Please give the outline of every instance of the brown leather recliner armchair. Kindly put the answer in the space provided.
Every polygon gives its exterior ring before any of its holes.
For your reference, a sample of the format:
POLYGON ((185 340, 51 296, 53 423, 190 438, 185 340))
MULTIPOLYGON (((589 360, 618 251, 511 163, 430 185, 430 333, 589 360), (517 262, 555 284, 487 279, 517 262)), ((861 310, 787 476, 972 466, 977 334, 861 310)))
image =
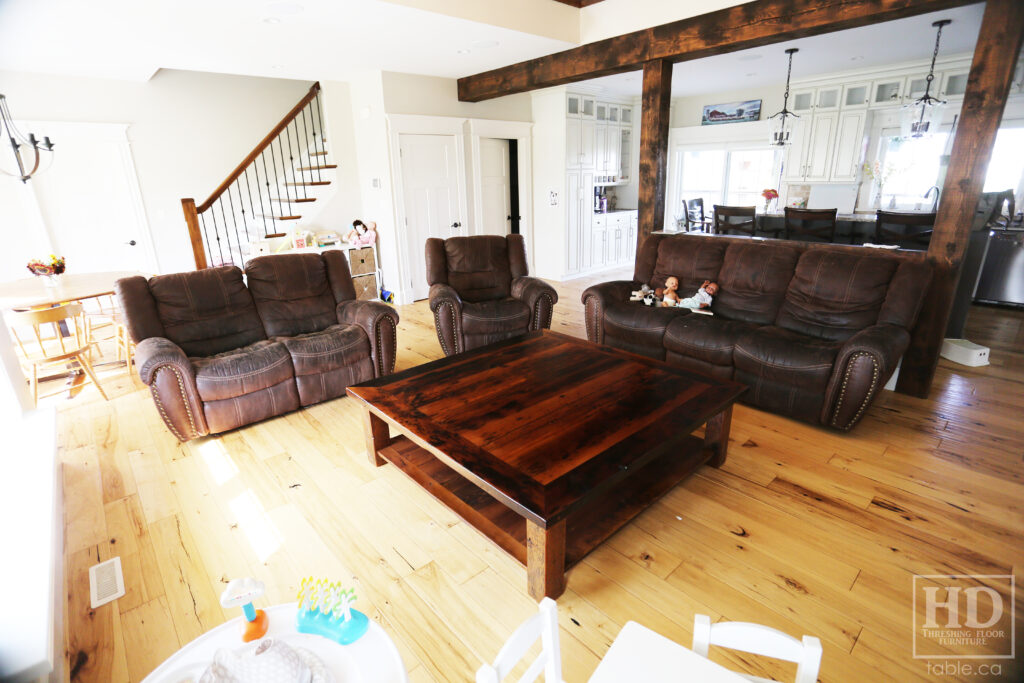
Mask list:
POLYGON ((426 260, 429 300, 442 350, 448 356, 515 336, 550 327, 554 305, 559 298, 551 286, 537 278, 529 277, 524 239, 521 235, 513 234, 505 236, 480 236, 458 237, 445 240, 431 238, 426 241, 426 260))
POLYGON ((335 250, 317 254, 286 254, 253 258, 246 267, 247 287, 241 270, 233 265, 143 279, 137 276, 120 280, 114 285, 124 310, 128 332, 137 345, 136 361, 141 380, 150 387, 156 405, 169 430, 181 441, 232 429, 345 394, 347 386, 394 371, 398 314, 386 303, 357 300, 345 253, 335 250))

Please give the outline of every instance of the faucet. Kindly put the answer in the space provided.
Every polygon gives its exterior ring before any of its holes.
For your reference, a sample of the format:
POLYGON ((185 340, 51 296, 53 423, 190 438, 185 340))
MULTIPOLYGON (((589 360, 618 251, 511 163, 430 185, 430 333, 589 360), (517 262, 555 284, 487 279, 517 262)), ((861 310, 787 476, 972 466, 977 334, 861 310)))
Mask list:
POLYGON ((937 208, 939 200, 940 194, 940 190, 938 186, 932 186, 924 193, 923 198, 926 199, 932 194, 932 191, 934 191, 935 195, 932 202, 932 207, 931 212, 933 213, 937 212, 937 208))

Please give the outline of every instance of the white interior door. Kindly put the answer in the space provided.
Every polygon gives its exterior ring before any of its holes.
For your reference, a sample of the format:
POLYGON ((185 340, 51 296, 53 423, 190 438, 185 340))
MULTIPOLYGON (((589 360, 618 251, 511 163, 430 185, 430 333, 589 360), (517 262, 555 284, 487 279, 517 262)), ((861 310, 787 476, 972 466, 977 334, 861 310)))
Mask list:
POLYGON ((76 273, 126 270, 153 271, 155 265, 125 126, 78 124, 61 128, 54 139, 59 141, 51 166, 29 180, 54 251, 66 258, 68 271, 76 273))
POLYGON ((426 280, 425 243, 429 237, 444 238, 468 234, 460 214, 462 205, 461 185, 458 173, 456 138, 448 135, 401 134, 399 138, 403 200, 405 215, 410 285, 413 301, 428 297, 429 287, 426 280))
POLYGON ((480 170, 482 223, 479 227, 479 233, 484 234, 504 236, 511 231, 511 193, 509 155, 509 141, 505 139, 489 138, 480 138, 480 170))

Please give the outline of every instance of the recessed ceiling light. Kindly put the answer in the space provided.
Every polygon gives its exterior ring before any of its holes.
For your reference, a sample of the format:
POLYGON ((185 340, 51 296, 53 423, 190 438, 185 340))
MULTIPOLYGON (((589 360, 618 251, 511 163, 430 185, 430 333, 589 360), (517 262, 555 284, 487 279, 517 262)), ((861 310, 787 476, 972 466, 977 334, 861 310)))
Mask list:
POLYGON ((500 41, 491 40, 479 40, 472 43, 473 47, 481 49, 488 49, 497 47, 500 45, 500 41))
POLYGON ((745 73, 746 78, 747 77, 753 77, 757 75, 757 73, 755 72, 745 73))
POLYGON ((276 17, 265 17, 262 21, 267 24, 281 24, 281 19, 276 17))
POLYGON ((471 50, 467 48, 462 48, 464 49, 460 49, 456 50, 456 54, 462 55, 466 55, 471 53, 471 50))
POLYGON ((857 55, 859 56, 854 56, 850 58, 850 61, 860 61, 864 59, 864 55, 857 55))
POLYGON ((763 58, 763 55, 758 53, 753 53, 751 54, 747 54, 743 55, 738 58, 739 61, 755 61, 763 58))

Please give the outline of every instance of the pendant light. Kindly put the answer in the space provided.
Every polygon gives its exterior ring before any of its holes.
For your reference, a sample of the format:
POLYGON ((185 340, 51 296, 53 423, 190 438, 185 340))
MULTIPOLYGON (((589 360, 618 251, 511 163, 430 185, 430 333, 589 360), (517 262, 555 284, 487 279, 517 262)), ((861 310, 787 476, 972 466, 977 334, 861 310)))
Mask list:
POLYGON ((800 116, 788 110, 788 100, 790 92, 790 84, 793 55, 798 52, 798 48, 790 48, 784 51, 788 56, 788 66, 784 96, 783 109, 771 116, 767 119, 772 122, 769 143, 774 146, 784 146, 792 143, 791 135, 800 116))
POLYGON ((41 152, 46 152, 52 155, 54 146, 49 137, 45 137, 41 143, 31 132, 27 137, 18 130, 15 126, 4 95, 0 93, 0 134, 7 138, 12 149, 17 169, 16 173, 0 170, 9 175, 13 175, 25 183, 40 169, 41 152))
POLYGON ((926 78, 926 86, 924 94, 916 100, 903 106, 901 113, 901 137, 906 138, 921 138, 935 134, 941 124, 942 115, 946 102, 931 95, 930 89, 934 79, 935 64, 939 48, 943 27, 950 24, 952 20, 944 19, 931 24, 938 29, 929 72, 926 78))

